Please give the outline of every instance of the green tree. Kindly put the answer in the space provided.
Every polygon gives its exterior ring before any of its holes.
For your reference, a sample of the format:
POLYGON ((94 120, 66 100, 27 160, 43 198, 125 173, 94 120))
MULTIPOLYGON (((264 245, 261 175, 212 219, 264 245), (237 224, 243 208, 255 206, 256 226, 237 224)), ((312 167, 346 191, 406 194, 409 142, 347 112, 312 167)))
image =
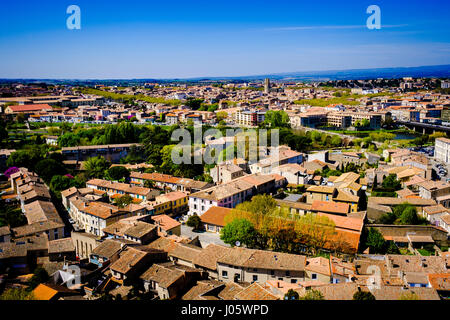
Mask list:
POLYGON ((370 121, 367 119, 363 119, 361 123, 361 126, 364 127, 369 127, 370 125, 370 121))
POLYGON ((198 110, 201 106, 204 100, 202 99, 198 99, 189 97, 189 98, 186 99, 185 105, 189 107, 190 109, 194 110, 198 110))
POLYGON ((376 300, 374 295, 371 292, 367 291, 363 291, 359 290, 353 294, 353 300, 365 301, 366 300, 376 300))
POLYGON ((252 223, 246 219, 236 219, 231 222, 225 225, 225 227, 221 230, 220 234, 220 238, 226 243, 232 246, 236 246, 237 242, 248 247, 251 247, 256 237, 256 231, 252 223))
POLYGON ((400 251, 396 244, 392 241, 388 241, 388 243, 386 251, 387 254, 400 254, 400 251))
POLYGON ((247 201, 239 205, 239 210, 255 213, 260 214, 266 214, 271 212, 277 207, 277 203, 273 197, 269 195, 257 195, 252 197, 251 201, 247 201))
POLYGON ((384 254, 386 249, 386 242, 384 238, 380 232, 376 229, 371 227, 368 233, 366 242, 366 246, 370 248, 370 253, 380 254, 384 254))
POLYGON ((144 183, 144 187, 149 188, 153 188, 151 189, 155 188, 155 181, 151 180, 145 180, 144 183))
POLYGON ((192 227, 194 231, 199 230, 201 229, 202 223, 202 222, 199 216, 195 214, 193 215, 192 215, 188 218, 187 223, 186 221, 187 226, 192 227))
POLYGON ((29 282, 29 286, 33 289, 37 287, 39 284, 47 282, 49 279, 50 278, 47 272, 44 268, 39 267, 35 269, 35 270, 32 277, 29 282))
POLYGON ((63 147, 74 147, 80 145, 80 143, 81 137, 76 134, 69 132, 66 133, 58 137, 58 146, 63 147))
POLYGON ((290 128, 289 118, 288 114, 284 111, 280 111, 268 110, 265 115, 265 119, 262 125, 270 128, 290 128))
POLYGON ((56 193, 67 189, 71 187, 72 187, 72 179, 66 176, 58 175, 56 175, 52 177, 50 183, 50 189, 54 192, 56 193))
POLYGON ((342 145, 342 140, 339 136, 335 135, 334 135, 331 140, 331 145, 334 147, 338 147, 342 145))
POLYGON ((62 122, 60 125, 61 132, 66 133, 66 132, 70 132, 72 128, 73 125, 70 123, 66 122, 62 122))
POLYGON ((44 144, 40 146, 35 145, 25 148, 24 150, 20 150, 12 153, 6 162, 6 167, 24 167, 34 171, 35 166, 40 160, 44 159, 45 153, 47 152, 47 148, 44 144))
POLYGON ((134 164, 144 162, 144 160, 141 154, 135 145, 130 146, 130 150, 125 158, 120 159, 120 163, 125 164, 134 164))
POLYGON ((289 289, 287 293, 284 296, 284 300, 299 300, 300 297, 299 296, 298 292, 294 291, 293 289, 289 289))
POLYGON ((382 187, 386 189, 390 189, 396 191, 401 189, 401 182, 397 180, 397 178, 395 174, 389 174, 389 176, 383 179, 382 186, 382 187))
MULTIPOLYGON (((316 255, 318 251, 326 246, 330 241, 335 233, 335 224, 332 220, 325 216, 320 216, 316 214, 310 213, 301 216, 297 223, 297 229, 299 236, 303 243, 309 247, 313 255, 316 255)), ((346 248, 340 247, 345 245, 345 243, 339 243, 335 242, 335 250, 341 251, 346 248)))
POLYGON ((113 180, 117 181, 123 179, 128 179, 130 176, 130 171, 124 167, 122 166, 116 166, 109 168, 107 171, 107 177, 111 179, 109 180, 113 180))
POLYGON ((311 289, 312 290, 307 290, 307 292, 304 296, 300 297, 300 300, 324 300, 324 296, 323 295, 319 290, 311 289))
POLYGON ((152 126, 147 126, 141 137, 142 142, 144 146, 144 151, 147 158, 150 163, 156 166, 161 164, 162 160, 161 154, 160 152, 163 147, 169 143, 171 137, 168 131, 163 129, 159 126, 151 125, 152 126))
POLYGON ((23 215, 21 209, 13 205, 9 205, 2 199, 0 199, 0 226, 8 226, 11 228, 22 226, 27 224, 27 220, 24 214, 23 215))
POLYGON ((33 142, 37 145, 44 143, 44 142, 40 135, 36 135, 35 138, 35 142, 33 142))
POLYGON ((6 128, 6 124, 1 120, 0 121, 0 146, 3 145, 3 141, 8 139, 8 132, 6 128))
POLYGON ((220 111, 216 113, 216 116, 217 122, 220 122, 228 117, 228 113, 224 111, 220 111))
POLYGON ((85 168, 86 172, 89 177, 98 178, 103 178, 105 174, 105 170, 106 170, 110 167, 110 163, 103 157, 101 156, 97 156, 99 157, 93 157, 88 159, 85 163, 85 168))
POLYGON ((35 167, 35 172, 47 183, 49 183, 54 175, 62 175, 66 173, 67 172, 64 166, 60 163, 52 159, 45 159, 38 162, 35 167))
POLYGON ((0 300, 8 300, 12 301, 27 300, 35 300, 35 299, 32 293, 27 290, 23 288, 9 288, 4 291, 0 296, 0 300))
POLYGON ((376 177, 379 177, 375 174, 373 183, 372 190, 376 189, 378 184, 378 178, 376 177))
POLYGON ((26 117, 24 113, 19 113, 16 117, 16 121, 19 123, 24 123, 26 121, 26 117))
POLYGON ((414 292, 406 292, 401 295, 399 300, 421 300, 420 296, 414 292))
POLYGON ((119 208, 123 208, 132 203, 133 202, 133 198, 129 195, 127 194, 115 199, 115 203, 119 208))
POLYGON ((414 225, 418 224, 419 220, 417 215, 417 211, 415 207, 411 206, 409 207, 407 207, 402 213, 400 217, 400 220, 401 224, 406 225, 414 225))
POLYGON ((434 143, 435 139, 438 138, 443 137, 447 137, 447 134, 444 132, 436 132, 428 136, 428 138, 429 142, 434 143))
POLYGON ((384 224, 410 225, 419 225, 423 224, 424 225, 428 224, 426 219, 417 215, 417 208, 409 203, 405 202, 400 204, 393 207, 391 212, 383 215, 378 219, 377 223, 384 224))

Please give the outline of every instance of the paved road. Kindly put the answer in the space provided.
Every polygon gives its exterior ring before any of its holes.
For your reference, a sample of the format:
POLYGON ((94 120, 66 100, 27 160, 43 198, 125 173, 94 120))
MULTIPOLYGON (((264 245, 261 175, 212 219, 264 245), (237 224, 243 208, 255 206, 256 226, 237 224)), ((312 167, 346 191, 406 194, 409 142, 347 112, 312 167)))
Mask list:
POLYGON ((187 225, 182 225, 181 228, 181 235, 193 238, 197 236, 199 237, 199 240, 202 247, 206 247, 208 244, 212 243, 218 245, 226 246, 229 247, 229 245, 225 244, 220 238, 219 234, 203 231, 205 232, 193 232, 191 227, 185 226, 187 225))

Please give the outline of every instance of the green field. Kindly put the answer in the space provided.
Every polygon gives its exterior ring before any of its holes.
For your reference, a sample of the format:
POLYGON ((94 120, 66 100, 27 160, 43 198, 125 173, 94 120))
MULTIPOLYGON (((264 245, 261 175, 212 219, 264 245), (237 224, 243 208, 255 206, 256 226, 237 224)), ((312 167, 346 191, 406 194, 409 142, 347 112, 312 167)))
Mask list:
POLYGON ((118 100, 130 103, 136 101, 136 100, 143 101, 150 103, 160 103, 174 105, 180 105, 182 101, 178 100, 167 100, 163 98, 151 97, 141 94, 135 95, 119 94, 91 88, 79 88, 80 91, 85 94, 90 94, 102 96, 109 99, 118 100))

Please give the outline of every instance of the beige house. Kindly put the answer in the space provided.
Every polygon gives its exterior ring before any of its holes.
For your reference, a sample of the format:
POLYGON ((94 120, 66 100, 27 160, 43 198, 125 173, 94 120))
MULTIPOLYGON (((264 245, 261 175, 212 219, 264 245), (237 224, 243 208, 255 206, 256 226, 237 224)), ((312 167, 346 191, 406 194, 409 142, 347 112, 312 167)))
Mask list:
POLYGON ((80 259, 87 259, 93 251, 100 243, 100 237, 88 233, 72 231, 71 236, 73 242, 75 246, 76 254, 80 259))
POLYGON ((149 259, 149 253, 129 247, 126 251, 122 252, 119 259, 113 263, 110 267, 112 279, 119 283, 124 284, 137 277, 141 271, 145 268, 149 259))
POLYGON ((240 167, 232 163, 223 163, 225 164, 220 164, 210 170, 210 175, 212 178, 214 183, 218 184, 219 183, 225 183, 235 179, 243 176, 244 174, 244 170, 240 167))
POLYGON ((311 204, 315 201, 331 201, 337 194, 338 193, 336 188, 335 187, 323 186, 312 186, 307 189, 305 193, 307 198, 306 199, 307 204, 311 204))
POLYGON ((315 258, 307 258, 305 270, 307 279, 317 281, 321 283, 331 283, 331 273, 330 260, 323 257, 317 257, 315 258))
POLYGON ((219 277, 217 265, 217 260, 226 254, 230 248, 218 245, 213 244, 209 244, 207 247, 203 248, 203 250, 194 258, 193 263, 196 268, 202 269, 208 273, 209 278, 217 280, 219 277))
POLYGON ((224 217, 230 213, 231 213, 232 209, 229 208, 219 207, 214 206, 210 208, 200 217, 206 231, 216 233, 220 233, 220 231, 225 225, 224 217))
POLYGON ((306 276, 305 270, 306 262, 306 257, 299 255, 260 250, 247 249, 239 247, 235 247, 230 249, 221 257, 217 261, 217 267, 220 281, 228 282, 232 281, 239 282, 248 282, 250 283, 257 282, 262 284, 269 280, 274 280, 276 279, 292 283, 296 283, 305 280, 306 276))
POLYGON ((159 299, 174 299, 180 296, 184 289, 196 280, 202 278, 202 271, 200 270, 184 266, 176 265, 170 262, 166 263, 154 264, 139 277, 143 282, 145 291, 152 291, 159 295, 159 299))
POLYGON ((444 207, 449 208, 450 206, 450 183, 446 182, 428 180, 423 182, 418 185, 419 196, 424 199, 431 199, 435 200, 438 204, 442 204, 444 207))

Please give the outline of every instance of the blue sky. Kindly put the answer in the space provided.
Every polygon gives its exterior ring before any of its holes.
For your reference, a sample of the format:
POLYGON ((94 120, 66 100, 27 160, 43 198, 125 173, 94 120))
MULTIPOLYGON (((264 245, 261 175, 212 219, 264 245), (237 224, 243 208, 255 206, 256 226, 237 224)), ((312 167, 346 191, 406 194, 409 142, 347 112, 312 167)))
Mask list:
POLYGON ((399 67, 450 64, 450 2, 433 0, 423 1, 413 0, 377 1, 373 0, 337 1, 232 0, 226 1, 177 1, 129 0, 125 1, 42 0, 38 1, 0 1, 0 78, 7 78, 179 78, 205 76, 236 76, 286 72, 360 68, 399 67), (373 3, 381 8, 381 30, 370 30, 365 27, 368 16, 365 9, 373 3), (81 30, 68 30, 66 26, 67 7, 74 4, 81 8, 81 30))

